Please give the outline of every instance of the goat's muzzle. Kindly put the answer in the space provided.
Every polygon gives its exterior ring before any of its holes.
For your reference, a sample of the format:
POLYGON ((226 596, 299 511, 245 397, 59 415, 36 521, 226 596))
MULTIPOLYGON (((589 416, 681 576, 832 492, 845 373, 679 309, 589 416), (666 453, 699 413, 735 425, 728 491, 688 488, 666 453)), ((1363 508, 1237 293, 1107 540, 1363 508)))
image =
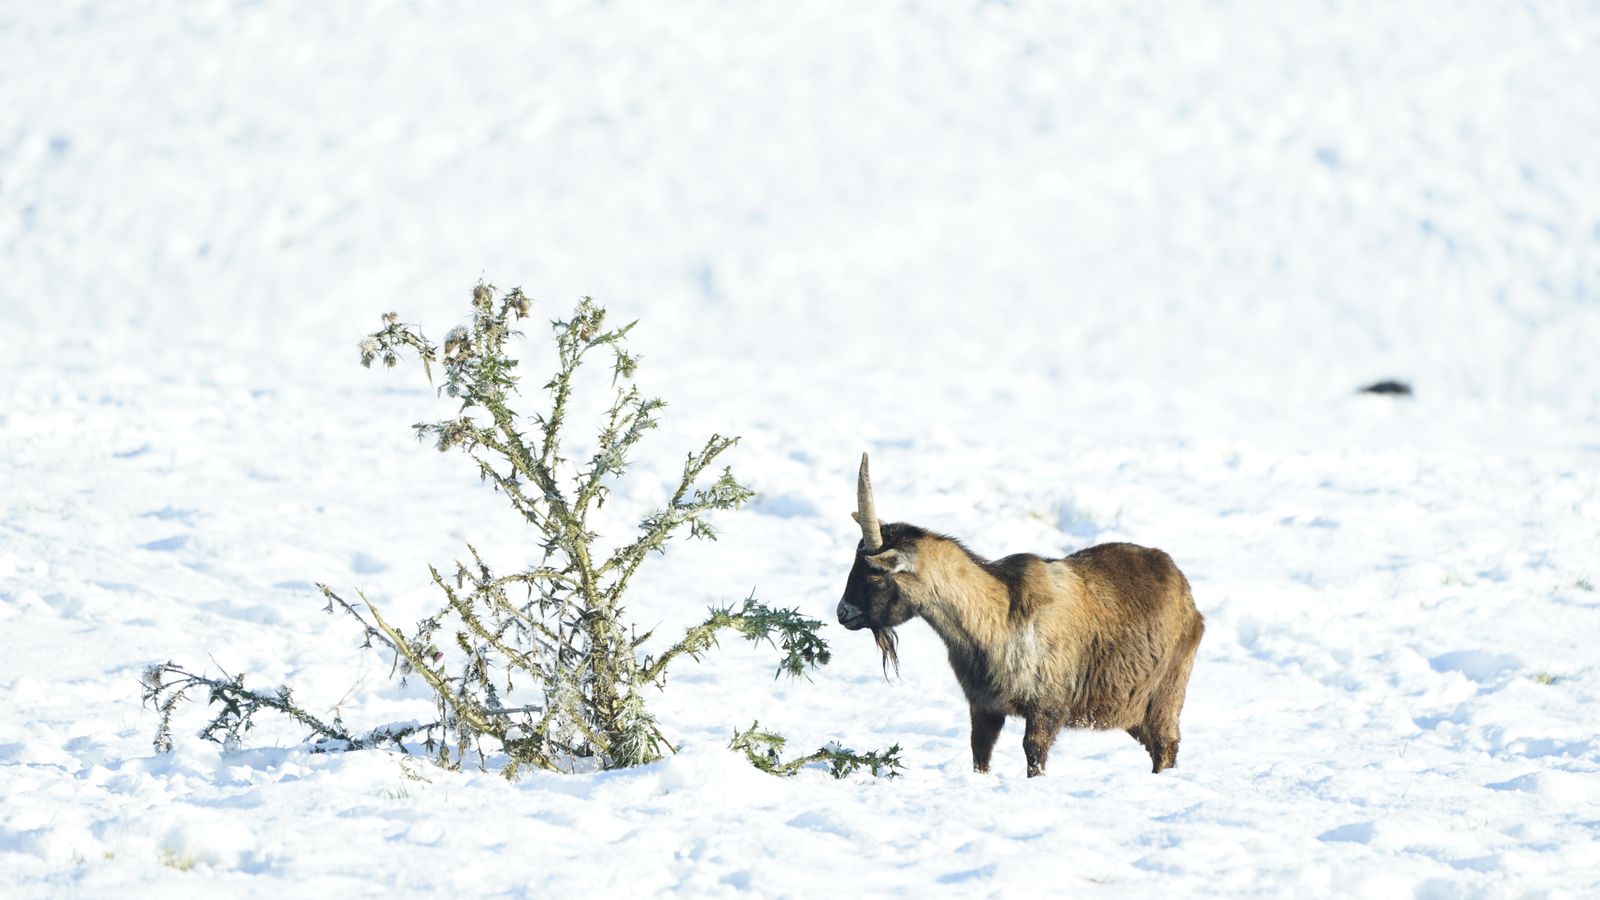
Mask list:
POLYGON ((868 626, 867 615, 861 610, 845 601, 841 600, 837 607, 836 614, 839 624, 848 630, 859 630, 868 626))

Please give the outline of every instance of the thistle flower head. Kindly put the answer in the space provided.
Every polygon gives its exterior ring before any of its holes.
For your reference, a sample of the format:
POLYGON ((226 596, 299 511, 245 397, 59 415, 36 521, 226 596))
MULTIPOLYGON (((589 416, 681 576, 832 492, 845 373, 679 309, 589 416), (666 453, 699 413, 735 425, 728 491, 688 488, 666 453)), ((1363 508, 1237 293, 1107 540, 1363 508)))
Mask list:
POLYGON ((457 326, 447 333, 444 346, 444 353, 446 360, 450 360, 465 352, 469 344, 469 336, 467 330, 461 326, 457 326))
POLYGON ((374 336, 369 336, 362 339, 359 344, 360 360, 363 367, 369 367, 375 358, 380 349, 379 341, 374 336))
POLYGON ((492 301, 492 291, 490 287, 482 283, 480 283, 473 288, 472 300, 473 306, 481 312, 487 312, 490 310, 492 301))

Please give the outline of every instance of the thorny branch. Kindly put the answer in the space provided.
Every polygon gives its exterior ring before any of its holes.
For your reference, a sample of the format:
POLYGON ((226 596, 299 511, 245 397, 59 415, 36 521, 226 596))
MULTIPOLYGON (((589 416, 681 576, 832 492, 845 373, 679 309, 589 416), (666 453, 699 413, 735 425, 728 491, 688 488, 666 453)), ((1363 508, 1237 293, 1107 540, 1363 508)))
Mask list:
POLYGON ((761 729, 758 722, 753 722, 751 728, 735 733, 728 747, 733 750, 743 752, 752 765, 774 775, 792 776, 808 765, 815 763, 826 763, 830 774, 837 779, 841 779, 861 769, 867 769, 873 776, 892 778, 900 775, 903 764, 899 757, 900 749, 898 743, 886 750, 861 753, 836 745, 825 746, 811 753, 785 761, 781 759, 781 751, 788 741, 784 737, 768 730, 761 729))

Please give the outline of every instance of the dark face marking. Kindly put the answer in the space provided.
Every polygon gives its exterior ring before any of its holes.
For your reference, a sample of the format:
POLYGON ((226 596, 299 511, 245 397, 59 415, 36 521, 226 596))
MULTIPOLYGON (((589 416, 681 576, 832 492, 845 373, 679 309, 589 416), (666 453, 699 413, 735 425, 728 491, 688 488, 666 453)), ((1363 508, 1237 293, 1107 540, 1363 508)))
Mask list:
POLYGON ((850 631, 865 628, 891 628, 907 621, 915 614, 896 581, 896 575, 883 567, 882 554, 892 551, 884 550, 870 559, 858 543, 855 559, 837 610, 838 622, 850 631))
POLYGON ((858 541, 854 562, 836 612, 839 624, 849 630, 870 629, 882 654, 885 674, 891 663, 898 673, 897 642, 894 628, 913 617, 916 611, 904 596, 891 570, 895 553, 888 545, 870 558, 858 541))

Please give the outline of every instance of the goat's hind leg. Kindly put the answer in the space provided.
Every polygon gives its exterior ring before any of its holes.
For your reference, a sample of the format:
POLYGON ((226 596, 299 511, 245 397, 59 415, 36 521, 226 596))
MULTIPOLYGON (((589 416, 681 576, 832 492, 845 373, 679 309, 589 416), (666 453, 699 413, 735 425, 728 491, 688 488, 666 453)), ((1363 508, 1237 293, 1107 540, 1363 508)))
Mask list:
POLYGON ((1050 749, 1065 721, 1065 714, 1057 710, 1032 710, 1025 715, 1024 751, 1027 762, 1027 774, 1030 778, 1044 775, 1050 749))
POLYGON ((1177 741, 1176 725, 1167 728, 1154 713, 1154 701, 1144 722, 1126 729, 1128 734, 1138 741, 1152 759, 1152 772, 1157 773, 1175 764, 1177 741))
POLYGON ((1152 772, 1157 773, 1175 766, 1180 738, 1179 719, 1194 658, 1203 629, 1203 623, 1197 618, 1186 633, 1169 668, 1151 696, 1144 722, 1129 729, 1130 733, 1144 745, 1152 760, 1152 772))

